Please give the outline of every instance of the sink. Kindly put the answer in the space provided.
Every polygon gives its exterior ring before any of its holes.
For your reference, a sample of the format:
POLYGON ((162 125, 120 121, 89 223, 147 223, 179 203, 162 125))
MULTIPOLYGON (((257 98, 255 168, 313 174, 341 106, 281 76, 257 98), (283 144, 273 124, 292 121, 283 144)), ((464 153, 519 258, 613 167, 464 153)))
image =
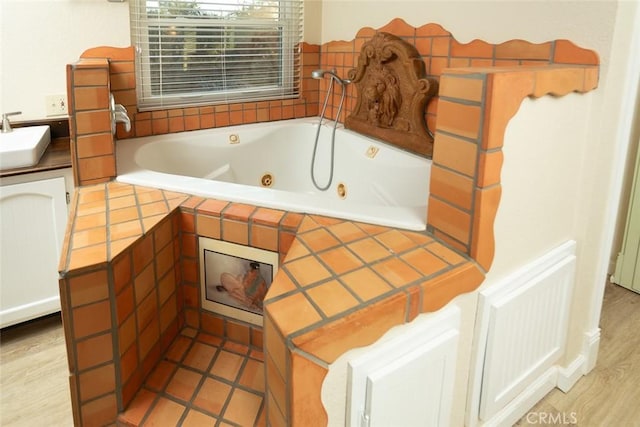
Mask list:
POLYGON ((48 125, 41 125, 39 126, 34 126, 15 128, 10 133, 0 133, 0 170, 32 166, 38 163, 44 152, 51 140, 50 133, 50 129, 48 125))

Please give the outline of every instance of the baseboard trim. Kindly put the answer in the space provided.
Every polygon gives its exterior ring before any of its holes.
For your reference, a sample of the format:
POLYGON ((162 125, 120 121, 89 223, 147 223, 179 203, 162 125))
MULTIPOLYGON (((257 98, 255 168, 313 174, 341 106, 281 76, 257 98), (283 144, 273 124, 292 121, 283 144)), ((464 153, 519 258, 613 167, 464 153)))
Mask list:
POLYGON ((581 354, 571 363, 565 368, 560 367, 558 370, 557 387, 566 394, 584 374, 584 366, 586 363, 586 357, 581 354))
POLYGON ((582 354, 585 358, 585 362, 583 366, 583 375, 588 374, 595 367, 597 360, 601 334, 601 330, 599 327, 584 333, 582 350, 582 354))
POLYGON ((522 392, 501 410, 488 420, 480 425, 484 427, 502 427, 508 425, 513 425, 524 416, 543 398, 556 386, 558 374, 558 367, 552 367, 531 384, 522 392))

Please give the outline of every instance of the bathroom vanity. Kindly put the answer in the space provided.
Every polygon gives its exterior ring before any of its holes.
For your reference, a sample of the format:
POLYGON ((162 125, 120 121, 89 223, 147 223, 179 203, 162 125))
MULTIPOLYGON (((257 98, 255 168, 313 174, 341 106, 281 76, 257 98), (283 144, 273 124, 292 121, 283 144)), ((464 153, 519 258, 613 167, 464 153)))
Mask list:
POLYGON ((74 184, 71 170, 67 136, 52 141, 39 163, 34 166, 0 171, 0 267, 0 327, 6 327, 52 313, 60 311, 57 267, 62 247, 68 214, 68 195, 73 192, 74 184))

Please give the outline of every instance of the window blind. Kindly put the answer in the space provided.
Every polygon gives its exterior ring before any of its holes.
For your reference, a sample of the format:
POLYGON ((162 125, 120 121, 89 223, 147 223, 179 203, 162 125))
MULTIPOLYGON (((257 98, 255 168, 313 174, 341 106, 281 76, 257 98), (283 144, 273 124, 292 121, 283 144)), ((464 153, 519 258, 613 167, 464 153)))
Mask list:
POLYGON ((170 107, 208 105, 218 103, 252 101, 297 97, 299 93, 300 71, 299 45, 302 39, 302 0, 130 0, 130 9, 132 41, 136 52, 136 82, 139 110, 150 110, 170 107))

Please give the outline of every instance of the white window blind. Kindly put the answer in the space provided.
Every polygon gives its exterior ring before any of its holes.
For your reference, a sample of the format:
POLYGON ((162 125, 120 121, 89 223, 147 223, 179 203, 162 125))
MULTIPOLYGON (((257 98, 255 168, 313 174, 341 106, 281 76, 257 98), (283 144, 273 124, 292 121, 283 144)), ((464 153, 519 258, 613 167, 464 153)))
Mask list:
POLYGON ((136 83, 139 110, 150 110, 162 108, 297 97, 299 93, 299 44, 302 39, 302 0, 130 0, 130 10, 132 41, 136 51, 136 83))

